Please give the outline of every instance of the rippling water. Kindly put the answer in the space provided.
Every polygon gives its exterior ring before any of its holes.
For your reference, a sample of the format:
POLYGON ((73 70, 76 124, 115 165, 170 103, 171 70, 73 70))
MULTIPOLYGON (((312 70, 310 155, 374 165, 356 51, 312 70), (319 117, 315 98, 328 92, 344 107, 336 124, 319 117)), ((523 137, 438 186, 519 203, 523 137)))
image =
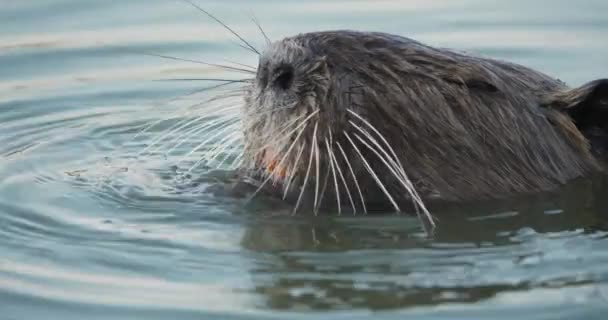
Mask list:
MULTIPOLYGON (((210 67, 138 54, 149 52, 222 63, 227 60, 256 65, 256 57, 235 45, 229 32, 181 1, 159 0, 104 1, 38 0, 34 1, 2 1, 0 8, 0 297, 0 319, 179 319, 319 318, 352 319, 369 317, 392 319, 414 316, 421 318, 478 319, 603 319, 608 308, 608 180, 601 176, 574 182, 555 193, 504 202, 440 208, 436 213, 442 222, 433 240, 425 237, 417 220, 408 216, 324 217, 288 216, 278 204, 261 198, 245 207, 242 200, 210 189, 219 178, 185 173, 199 154, 184 156, 205 133, 167 154, 142 150, 178 121, 176 111, 209 97, 207 92, 185 95, 205 85, 200 82, 152 81, 169 78, 231 76, 210 67), (142 133, 141 129, 151 122, 156 125, 142 133)), ((399 33, 435 45, 456 48, 522 63, 559 77, 573 85, 608 75, 608 2, 603 0, 557 1, 416 0, 399 1, 199 1, 260 47, 264 43, 250 17, 253 12, 273 39, 305 31, 346 28, 399 33)))

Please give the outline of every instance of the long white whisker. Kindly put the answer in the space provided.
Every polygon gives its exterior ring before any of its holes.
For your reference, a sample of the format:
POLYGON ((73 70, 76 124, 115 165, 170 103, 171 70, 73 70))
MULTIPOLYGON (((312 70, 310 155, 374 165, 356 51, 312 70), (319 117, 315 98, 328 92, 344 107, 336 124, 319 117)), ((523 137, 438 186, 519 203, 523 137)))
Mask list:
POLYGON ((350 189, 347 183, 336 156, 334 152, 328 144, 328 152, 330 156, 330 160, 333 161, 340 178, 345 189, 350 202, 353 209, 353 213, 356 214, 356 207, 354 203, 350 189))
POLYGON ((190 0, 182 0, 187 3, 188 3, 195 8, 217 22, 221 25, 227 30, 239 39, 244 45, 257 54, 260 55, 260 52, 248 42, 239 34, 222 21, 190 0))
MULTIPOLYGON (((221 154, 225 153, 227 149, 228 149, 238 143, 241 138, 240 133, 237 132, 236 134, 232 134, 229 139, 227 139, 221 146, 220 144, 220 148, 209 155, 208 159, 205 161, 209 162, 212 162, 217 160, 221 154)), ((227 159, 228 155, 226 155, 223 160, 215 167, 218 167, 222 165, 226 159, 227 159)))
MULTIPOLYGON (((347 111, 359 119, 371 129, 379 137, 388 148, 397 164, 398 165, 401 172, 405 175, 405 171, 403 167, 399 161, 399 157, 398 157, 393 149, 388 142, 384 137, 371 123, 355 112, 350 109, 347 109, 347 111)), ((350 121, 348 121, 352 124, 354 123, 350 121)))
POLYGON ((253 72, 257 71, 257 68, 253 66, 241 63, 235 61, 229 60, 224 59, 224 61, 243 67, 247 68, 252 69, 253 72))
MULTIPOLYGON (((163 122, 168 120, 178 118, 183 116, 179 114, 169 119, 159 119, 150 123, 143 128, 132 137, 131 136, 131 140, 134 140, 155 126, 163 122)), ((185 95, 186 96, 187 96, 198 93, 204 90, 205 91, 213 90, 218 89, 222 87, 227 86, 235 83, 223 83, 218 85, 207 88, 199 89, 195 91, 185 95)), ((163 103, 158 104, 158 106, 162 106, 166 103, 172 102, 178 98, 184 97, 184 95, 172 98, 163 103)))
MULTIPOLYGON (((190 172, 195 169, 199 167, 201 164, 205 163, 205 164, 210 162, 209 158, 209 154, 205 155, 207 156, 203 156, 192 165, 188 170, 188 172, 190 172)), ((218 146, 213 147, 210 151, 210 152, 214 157, 218 155, 218 154, 212 152, 219 146, 222 146, 225 141, 228 138, 224 137, 219 141, 217 143, 218 146)), ((227 129, 232 129, 232 127, 227 127, 226 130, 221 130, 224 131, 230 131, 227 129)), ((201 149, 202 147, 204 145, 201 145, 201 149)), ((232 136, 227 136, 230 137, 232 136)))
POLYGON ((422 209, 422 210, 432 227, 435 227, 434 220, 412 183, 406 174, 394 151, 386 141, 382 135, 370 125, 370 126, 375 132, 386 144, 390 152, 394 155, 395 159, 392 159, 381 145, 367 131, 353 123, 352 121, 348 121, 354 127, 367 137, 376 147, 375 149, 367 143, 360 137, 358 135, 354 135, 371 150, 375 153, 378 157, 387 167, 412 197, 414 202, 416 205, 416 213, 420 215, 418 208, 422 209), (385 156, 380 155, 376 149, 380 150, 385 156), (391 164, 387 163, 391 161, 391 164))
POLYGON ((327 188, 328 183, 329 181, 330 173, 329 166, 325 173, 323 181, 321 190, 319 198, 319 207, 323 202, 323 201, 327 188))
POLYGON ((327 154, 329 159, 330 167, 334 182, 336 194, 336 198, 338 209, 338 214, 341 215, 341 205, 340 194, 339 190, 338 183, 335 166, 334 165, 334 160, 332 156, 331 148, 327 139, 326 137, 325 140, 325 144, 327 148, 327 154))
MULTIPOLYGON (((268 114, 277 112, 278 110, 291 109, 291 107, 280 107, 278 108, 274 108, 274 109, 261 112, 257 110, 252 110, 243 113, 243 118, 247 118, 250 119, 247 121, 254 123, 257 121, 256 117, 259 117, 264 116, 268 114)), ((296 121, 305 115, 306 114, 303 114, 297 117, 296 116, 293 120, 289 120, 294 122, 296 121)))
POLYGON ((145 153, 169 135, 185 126, 189 125, 189 122, 187 118, 178 121, 167 129, 162 133, 151 141, 149 144, 138 153, 138 156, 143 154, 145 153))
POLYGON ((271 40, 270 39, 265 32, 262 27, 260 23, 255 15, 252 15, 252 19, 253 21, 256 25, 266 41, 266 44, 269 45, 271 44, 271 40))
POLYGON ((358 130, 372 143, 376 146, 376 150, 371 146, 359 136, 355 134, 356 137, 367 147, 376 154, 377 157, 382 161, 395 177, 412 197, 415 204, 416 213, 420 216, 419 207, 424 208, 422 201, 417 194, 413 185, 403 170, 399 170, 400 166, 395 160, 391 158, 383 147, 372 137, 370 133, 350 121, 353 126, 358 130), (378 149, 382 154, 378 153, 378 149))
MULTIPOLYGON (((226 126, 225 126, 220 129, 214 134, 209 137, 202 142, 196 147, 188 153, 180 158, 182 159, 177 162, 182 162, 184 161, 191 155, 202 148, 209 142, 225 133, 227 131, 232 130, 235 128, 235 124, 230 124, 226 126)), ((188 172, 189 172, 196 167, 202 162, 202 158, 201 160, 197 161, 194 166, 189 169, 188 172)))
MULTIPOLYGON (((223 124, 239 120, 232 115, 224 115, 205 123, 191 127, 178 134, 174 137, 170 137, 172 134, 177 133, 181 130, 190 126, 195 123, 207 118, 207 116, 203 116, 195 118, 173 129, 157 139, 146 148, 149 150, 142 150, 139 154, 146 152, 153 153, 174 142, 177 141, 194 132, 200 132, 213 127, 219 124, 223 124), (167 141, 162 141, 168 139, 167 141), (151 147, 155 145, 152 149, 151 147)), ((183 139, 181 142, 176 144, 168 149, 164 154, 167 155, 176 149, 188 139, 183 139)))
POLYGON ((252 195, 250 198, 250 200, 254 198, 262 189, 275 175, 277 170, 276 169, 281 168, 281 167, 284 162, 288 157, 290 155, 291 151, 298 141, 302 135, 306 128, 306 126, 300 130, 300 131, 294 140, 277 165, 275 165, 275 170, 273 170, 258 188, 252 195))
MULTIPOLYGON (((329 148, 330 160, 330 161, 334 161, 336 169, 337 169, 341 179, 347 192, 347 194, 353 210, 353 214, 356 215, 356 207, 353 200, 350 190, 350 189, 343 174, 336 156, 334 152, 333 148, 329 148)), ((332 131, 330 126, 328 126, 329 142, 331 147, 332 146, 334 145, 334 141, 332 131)))
POLYGON ((406 183, 402 181, 402 176, 401 178, 397 172, 396 172, 394 167, 390 164, 389 163, 384 156, 383 156, 374 148, 366 141, 357 134, 355 132, 354 136, 362 143, 380 159, 391 172, 401 183, 407 190, 409 192, 410 187, 405 184, 406 183))
POLYGON ((385 194, 397 212, 401 211, 399 207, 395 201, 386 188, 370 165, 354 142, 345 130, 343 133, 360 157, 364 165, 367 170, 372 176, 378 185, 385 194))
POLYGON ((202 157, 206 163, 215 160, 216 157, 226 148, 227 144, 232 143, 240 138, 240 131, 234 131, 227 134, 222 138, 216 142, 212 148, 207 151, 205 156, 202 157))
POLYGON ((315 155, 315 159, 316 163, 315 168, 315 176, 316 174, 315 183, 314 207, 315 216, 316 215, 318 214, 318 199, 319 183, 320 169, 319 152, 317 139, 318 121, 317 121, 314 128, 313 132, 312 143, 313 151, 315 155))
POLYGON ((296 204, 292 213, 292 214, 296 215, 294 214, 296 213, 307 185, 308 180, 312 165, 313 155, 313 148, 311 144, 311 147, 308 165, 304 180, 297 200, 296 204))
MULTIPOLYGON (((238 119, 235 119, 231 117, 222 117, 203 124, 199 126, 196 126, 185 131, 173 140, 178 140, 179 142, 175 144, 175 145, 165 152, 165 155, 168 155, 194 136, 219 124, 226 124, 232 121, 237 121, 230 124, 237 127, 238 123, 238 119)), ((222 128, 221 125, 215 128, 208 133, 212 134, 213 130, 218 130, 222 128)))
POLYGON ((300 146, 299 149, 296 159, 288 177, 287 183, 284 188, 283 196, 283 200, 285 200, 291 184, 297 172, 299 162, 302 154, 304 150, 304 146, 300 146))
POLYGON ((363 194, 359 185, 358 180, 355 174, 352 166, 349 160, 348 159, 346 154, 340 143, 336 140, 336 145, 337 145, 348 167, 360 197, 362 206, 365 214, 367 214, 367 208, 366 210, 365 200, 363 196, 363 194))
POLYGON ((226 130, 230 132, 228 132, 211 145, 205 154, 204 158, 209 159, 213 158, 216 153, 221 151, 227 142, 232 142, 236 138, 240 138, 242 133, 238 130, 236 130, 239 127, 239 123, 235 122, 228 128, 233 128, 234 130, 226 130))
POLYGON ((243 162, 244 158, 243 155, 245 155, 241 152, 242 153, 239 153, 231 163, 229 167, 230 167, 231 170, 235 170, 240 167, 243 162))
POLYGON ((227 132, 234 131, 239 127, 239 122, 234 119, 224 119, 221 121, 217 122, 212 125, 204 125, 195 129, 195 131, 190 133, 189 136, 197 135, 203 131, 207 131, 210 135, 204 140, 198 144, 196 148, 194 148, 184 155, 180 161, 184 161, 186 158, 194 153, 211 141, 227 132))
POLYGON ((385 148, 380 145, 374 137, 372 137, 370 133, 353 122, 349 121, 350 124, 361 133, 371 141, 384 155, 393 168, 401 173, 400 167, 397 161, 390 156, 386 151, 385 148))
MULTIPOLYGON (((235 149, 235 145, 238 145, 239 138, 234 140, 226 144, 228 145, 224 147, 223 152, 218 154, 213 158, 209 161, 216 161, 216 159, 220 159, 219 158, 222 153, 226 153, 225 154, 222 160, 216 165, 215 166, 216 169, 220 169, 228 160, 233 154, 230 153, 224 150, 235 149)), ((229 166, 230 169, 233 166, 229 166)))
POLYGON ((277 143, 283 140, 290 138, 291 135, 298 130, 307 123, 307 121, 311 119, 315 114, 319 112, 319 110, 316 110, 299 123, 294 129, 289 132, 285 134, 281 134, 282 136, 264 145, 256 150, 256 153, 261 151, 267 148, 272 145, 277 143))
MULTIPOLYGON (((187 118, 177 122, 167 129, 161 134, 150 142, 151 143, 137 154, 142 155, 151 149, 157 144, 164 139, 170 135, 193 123, 194 119, 189 121, 187 118)), ((220 110, 222 111, 229 110, 235 107, 230 107, 220 110)), ((185 116, 193 111, 188 111, 184 116, 185 116)))
MULTIPOLYGON (((301 124, 308 120, 304 119, 299 125, 296 125, 294 129, 293 125, 299 121, 305 115, 300 115, 289 121, 285 124, 276 129, 272 130, 272 136, 271 134, 272 141, 268 144, 256 151, 256 153, 261 151, 267 147, 271 144, 275 144, 287 138, 299 129, 301 124), (292 129, 290 132, 286 133, 289 129, 292 129), (277 139, 276 135, 282 138, 277 139)), ((244 119, 248 119, 247 122, 252 123, 256 123, 256 118, 251 119, 247 116, 243 116, 244 119)), ((250 125, 244 129, 246 131, 252 127, 250 125)), ((257 113, 255 116, 256 117, 260 116, 257 113)))

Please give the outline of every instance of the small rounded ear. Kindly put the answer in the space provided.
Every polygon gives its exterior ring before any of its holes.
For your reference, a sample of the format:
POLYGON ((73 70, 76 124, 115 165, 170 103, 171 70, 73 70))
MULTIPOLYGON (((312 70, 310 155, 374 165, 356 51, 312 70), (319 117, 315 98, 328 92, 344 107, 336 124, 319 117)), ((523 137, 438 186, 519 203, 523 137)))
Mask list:
POLYGON ((597 157, 608 163, 608 79, 601 79, 587 83, 580 87, 559 92, 552 94, 544 101, 543 106, 558 111, 563 115, 569 116, 575 127, 574 129, 581 133, 590 144, 592 153, 597 157))
POLYGON ((557 109, 569 115, 580 129, 591 126, 597 126, 603 128, 608 128, 608 79, 600 79, 585 84, 579 87, 555 93, 547 97, 543 102, 543 106, 550 108, 557 109))

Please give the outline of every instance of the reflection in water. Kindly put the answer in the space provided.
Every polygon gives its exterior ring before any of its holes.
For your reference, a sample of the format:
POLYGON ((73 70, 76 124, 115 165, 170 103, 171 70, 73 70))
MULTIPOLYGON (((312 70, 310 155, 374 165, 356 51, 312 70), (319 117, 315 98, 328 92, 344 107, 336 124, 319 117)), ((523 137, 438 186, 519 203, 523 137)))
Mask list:
MULTIPOLYGON (((270 217, 252 220, 242 240, 243 247, 273 257, 260 262, 252 273, 256 292, 266 296, 268 307, 278 309, 338 309, 359 308, 388 309, 427 305, 437 305, 449 302, 472 303, 493 298, 502 293, 525 292, 533 289, 579 287, 595 283, 594 267, 586 267, 584 262, 592 252, 587 248, 603 244, 608 238, 608 217, 605 212, 608 181, 607 176, 598 176, 591 179, 575 181, 556 193, 535 196, 533 200, 529 198, 484 204, 436 206, 433 210, 440 223, 432 239, 426 238, 415 217, 392 216, 294 218, 290 217, 270 217), (547 274, 543 270, 551 270, 554 263, 565 269, 569 264, 580 272, 547 274)), ((608 261, 608 255, 604 254, 602 260, 608 261)))

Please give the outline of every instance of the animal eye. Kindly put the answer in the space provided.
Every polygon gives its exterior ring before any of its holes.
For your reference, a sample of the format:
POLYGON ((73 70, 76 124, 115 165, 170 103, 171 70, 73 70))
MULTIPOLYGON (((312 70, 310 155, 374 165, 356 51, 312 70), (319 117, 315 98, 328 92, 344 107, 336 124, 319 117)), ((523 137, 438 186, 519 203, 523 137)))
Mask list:
POLYGON ((292 84, 294 76, 294 72, 293 68, 289 66, 284 66, 286 67, 280 67, 276 72, 276 76, 274 82, 275 85, 284 90, 286 90, 290 88, 292 84))

